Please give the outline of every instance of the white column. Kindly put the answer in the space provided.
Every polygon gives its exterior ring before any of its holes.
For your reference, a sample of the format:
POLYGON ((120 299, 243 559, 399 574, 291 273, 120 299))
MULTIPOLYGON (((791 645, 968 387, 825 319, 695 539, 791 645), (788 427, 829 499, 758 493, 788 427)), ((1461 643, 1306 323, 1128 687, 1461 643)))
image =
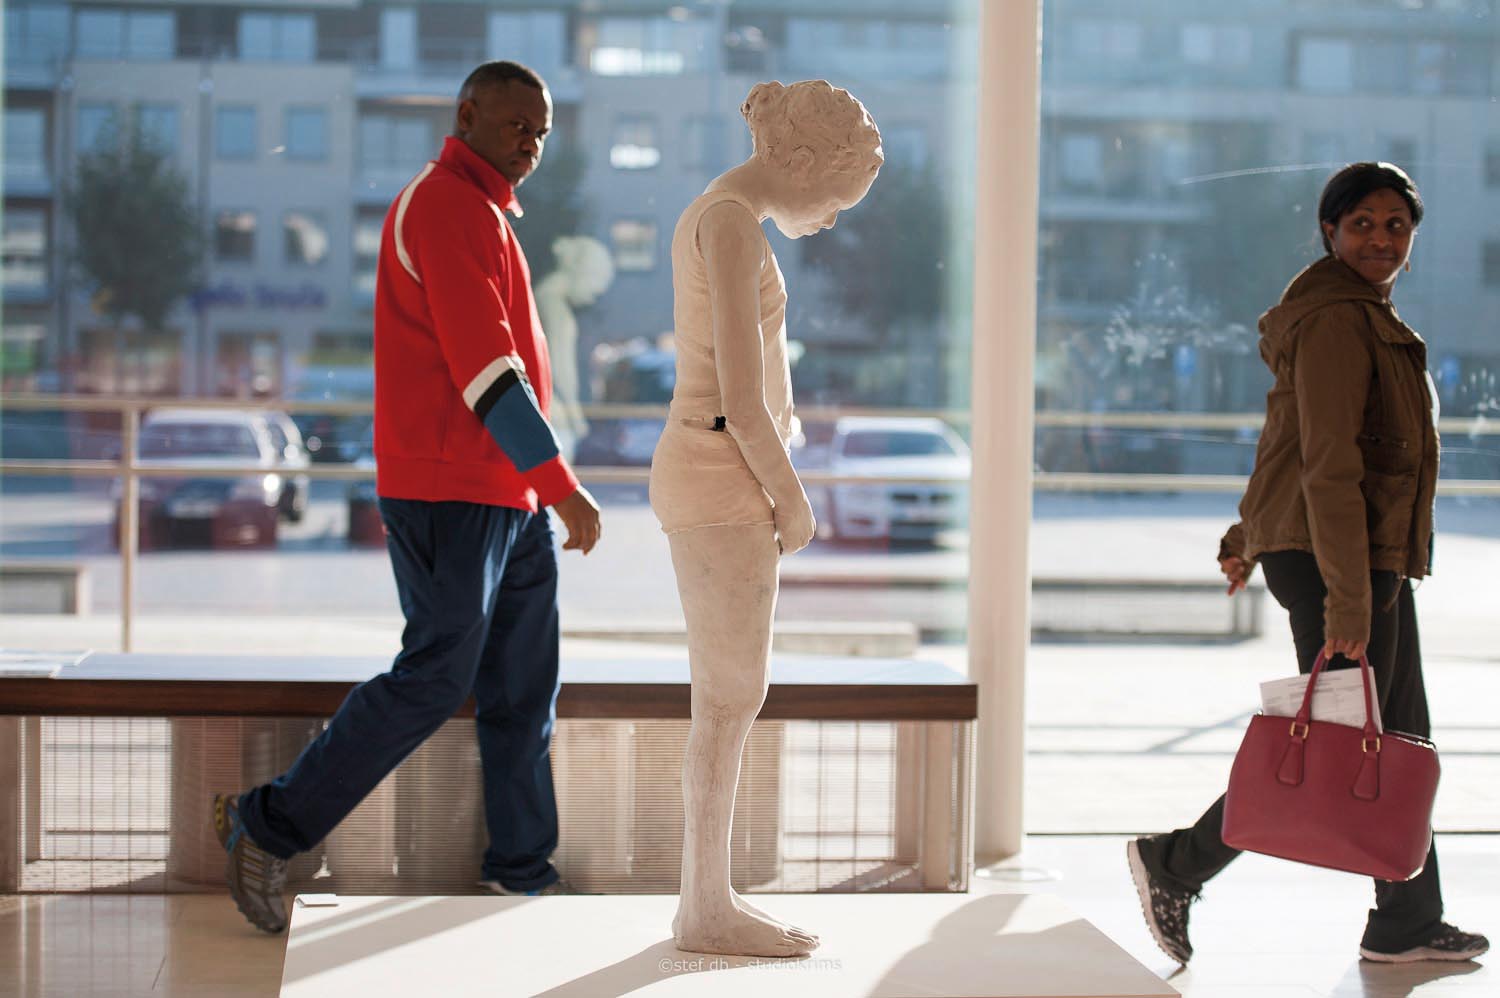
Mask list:
POLYGON ((982 867, 1018 853, 1022 847, 1025 746, 1025 667, 1028 650, 1030 577, 1028 536, 1031 518, 1039 151, 1040 0, 986 0, 980 19, 973 344, 973 466, 969 640, 969 674, 980 686, 976 763, 975 860, 982 867))

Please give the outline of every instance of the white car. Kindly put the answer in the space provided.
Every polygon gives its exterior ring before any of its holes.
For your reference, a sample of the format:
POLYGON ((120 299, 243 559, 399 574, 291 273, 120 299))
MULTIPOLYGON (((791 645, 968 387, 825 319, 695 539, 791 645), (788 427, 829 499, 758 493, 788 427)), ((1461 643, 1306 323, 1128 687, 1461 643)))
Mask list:
POLYGON ((142 549, 182 546, 227 547, 245 545, 270 547, 276 544, 277 523, 287 484, 285 438, 272 429, 273 418, 258 410, 155 409, 142 421, 138 450, 139 460, 201 471, 204 477, 142 477, 139 487, 140 519, 139 541, 142 549), (261 469, 252 474, 214 475, 215 469, 246 465, 261 469))
POLYGON ((941 531, 963 526, 967 521, 972 462, 969 447, 959 435, 938 418, 846 417, 837 420, 824 460, 816 463, 819 469, 841 477, 868 478, 869 483, 845 483, 809 488, 809 497, 824 534, 842 540, 934 541, 941 531))

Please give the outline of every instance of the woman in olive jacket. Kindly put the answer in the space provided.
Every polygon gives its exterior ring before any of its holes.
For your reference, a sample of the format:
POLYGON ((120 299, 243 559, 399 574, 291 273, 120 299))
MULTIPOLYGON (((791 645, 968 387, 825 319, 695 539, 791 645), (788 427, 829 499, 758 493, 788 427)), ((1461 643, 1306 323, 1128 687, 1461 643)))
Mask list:
MULTIPOLYGON (((1422 199, 1408 175, 1388 163, 1357 163, 1331 177, 1320 198, 1319 219, 1327 255, 1304 270, 1260 321, 1262 357, 1275 376, 1252 474, 1235 524, 1220 543, 1219 562, 1233 595, 1259 563, 1271 593, 1288 612, 1301 672, 1310 672, 1320 651, 1333 656, 1330 668, 1348 667, 1367 654, 1374 672, 1385 726, 1426 737, 1430 727, 1410 580, 1428 575, 1439 455, 1434 392, 1427 371, 1425 342, 1398 317, 1389 299, 1423 215, 1422 199)), ((1222 842, 1223 796, 1192 827, 1129 842, 1128 859, 1149 928, 1163 951, 1183 964, 1193 955, 1187 932, 1188 908, 1204 884, 1239 854, 1222 842)), ((1364 959, 1383 962, 1472 959, 1488 950, 1488 940, 1444 923, 1438 868, 1433 850, 1420 874, 1406 883, 1378 882, 1359 952, 1364 959)))

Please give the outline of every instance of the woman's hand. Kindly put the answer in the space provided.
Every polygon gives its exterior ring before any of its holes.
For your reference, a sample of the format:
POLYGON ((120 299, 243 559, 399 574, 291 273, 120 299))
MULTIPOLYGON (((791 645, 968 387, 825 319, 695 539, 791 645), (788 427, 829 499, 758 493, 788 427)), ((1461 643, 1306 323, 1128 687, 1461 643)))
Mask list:
POLYGON ((1323 654, 1330 659, 1337 653, 1352 661, 1356 661, 1364 657, 1366 653, 1368 642, 1349 639, 1331 638, 1324 643, 1323 654))
POLYGON ((1232 596, 1237 592, 1245 588, 1251 569, 1250 564, 1240 557, 1231 556, 1218 559, 1221 570, 1230 583, 1226 594, 1232 596))

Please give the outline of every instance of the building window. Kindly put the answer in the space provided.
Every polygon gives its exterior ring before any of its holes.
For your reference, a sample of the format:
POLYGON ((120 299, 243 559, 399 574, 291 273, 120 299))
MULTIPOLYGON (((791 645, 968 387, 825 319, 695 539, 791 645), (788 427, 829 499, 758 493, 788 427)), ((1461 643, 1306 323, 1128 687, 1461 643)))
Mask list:
POLYGON ((9 182, 22 179, 34 181, 44 179, 48 176, 46 140, 46 112, 39 108, 12 108, 4 110, 4 175, 9 182))
POLYGON ((1101 137, 1095 134, 1075 133, 1061 136, 1059 152, 1061 176, 1065 186, 1070 188, 1097 189, 1103 183, 1103 150, 1101 137))
POLYGON ((697 115, 685 118, 683 137, 683 164, 685 168, 717 175, 727 167, 731 155, 725 121, 720 115, 697 115))
POLYGON ((354 288, 357 293, 366 297, 367 302, 373 300, 376 284, 381 240, 384 218, 383 214, 362 213, 356 220, 352 235, 352 244, 354 267, 354 288))
POLYGON ((1249 64, 1251 58, 1252 38, 1250 30, 1243 26, 1194 23, 1184 25, 1181 30, 1181 51, 1184 62, 1194 65, 1218 68, 1232 67, 1241 68, 1249 64))
POLYGON ((0 238, 0 256, 3 260, 3 285, 7 292, 45 290, 47 283, 47 228, 45 211, 38 209, 7 207, 4 214, 4 226, 0 238))
POLYGON ((111 103, 83 102, 78 106, 78 124, 77 143, 79 152, 84 154, 100 152, 116 140, 117 120, 115 107, 111 103))
POLYGON ((385 115, 365 115, 359 121, 359 165, 362 175, 368 178, 398 177, 404 180, 415 172, 432 155, 433 130, 431 121, 425 118, 385 115))
POLYGON ((706 52, 713 50, 710 43, 712 24, 693 19, 605 17, 597 23, 596 43, 590 54, 589 63, 593 72, 602 76, 664 76, 679 75, 702 68, 706 52))
POLYGON ((408 70, 416 67, 418 38, 417 13, 414 8, 387 8, 380 11, 379 46, 379 63, 381 68, 395 70, 408 70))
POLYGON ((157 152, 170 157, 176 155, 178 144, 178 108, 173 104, 143 103, 136 107, 137 121, 143 138, 157 152))
POLYGON ((82 10, 77 13, 77 54, 80 59, 154 61, 171 60, 176 54, 176 25, 173 13, 157 11, 82 10))
POLYGON ((54 66, 61 62, 68 51, 70 11, 64 4, 28 4, 8 3, 4 12, 5 58, 7 65, 54 66))
POLYGON ((215 222, 215 258, 222 262, 253 262, 255 251, 256 215, 251 211, 223 210, 217 214, 215 222))
POLYGON ((661 156, 658 144, 656 120, 654 116, 640 115, 624 115, 616 120, 610 154, 611 167, 623 170, 637 170, 655 168, 660 162, 661 156))
POLYGON ((1485 286, 1493 288, 1500 287, 1500 242, 1492 241, 1486 241, 1483 245, 1483 281, 1485 286))
POLYGON ((1080 59, 1094 61, 1126 62, 1138 59, 1142 51, 1144 35, 1142 25, 1133 21, 1113 20, 1081 19, 1073 25, 1071 38, 1074 54, 1080 59))
POLYGON ((520 59, 545 78, 563 68, 567 62, 568 35, 565 14, 559 11, 538 11, 534 12, 497 12, 489 14, 487 26, 487 50, 489 59, 520 59))
POLYGON ((247 61, 293 62, 313 62, 316 56, 316 23, 312 15, 245 13, 240 16, 238 36, 240 58, 247 61))
POLYGON ((215 118, 215 145, 217 158, 229 160, 252 160, 256 153, 256 110, 254 106, 223 106, 216 109, 215 118))
POLYGON ((284 216, 283 225, 285 259, 288 264, 298 266, 318 266, 326 259, 329 249, 329 237, 326 223, 320 213, 306 211, 291 211, 284 216))
POLYGON ((289 159, 310 161, 327 159, 327 111, 320 108, 290 108, 286 110, 284 149, 289 159))
POLYGON ((643 219, 620 219, 611 224, 610 232, 616 269, 622 272, 641 272, 653 270, 656 266, 657 245, 657 226, 654 221, 643 219))
POLYGON ((1330 167, 1341 166, 1345 163, 1344 144, 1343 136, 1336 133, 1313 132, 1303 135, 1303 158, 1306 163, 1316 165, 1325 165, 1330 167))
POLYGON ((1352 42, 1347 40, 1307 38, 1300 40, 1297 51, 1296 71, 1298 88, 1304 91, 1326 93, 1347 93, 1353 89, 1354 75, 1354 47, 1352 42))

